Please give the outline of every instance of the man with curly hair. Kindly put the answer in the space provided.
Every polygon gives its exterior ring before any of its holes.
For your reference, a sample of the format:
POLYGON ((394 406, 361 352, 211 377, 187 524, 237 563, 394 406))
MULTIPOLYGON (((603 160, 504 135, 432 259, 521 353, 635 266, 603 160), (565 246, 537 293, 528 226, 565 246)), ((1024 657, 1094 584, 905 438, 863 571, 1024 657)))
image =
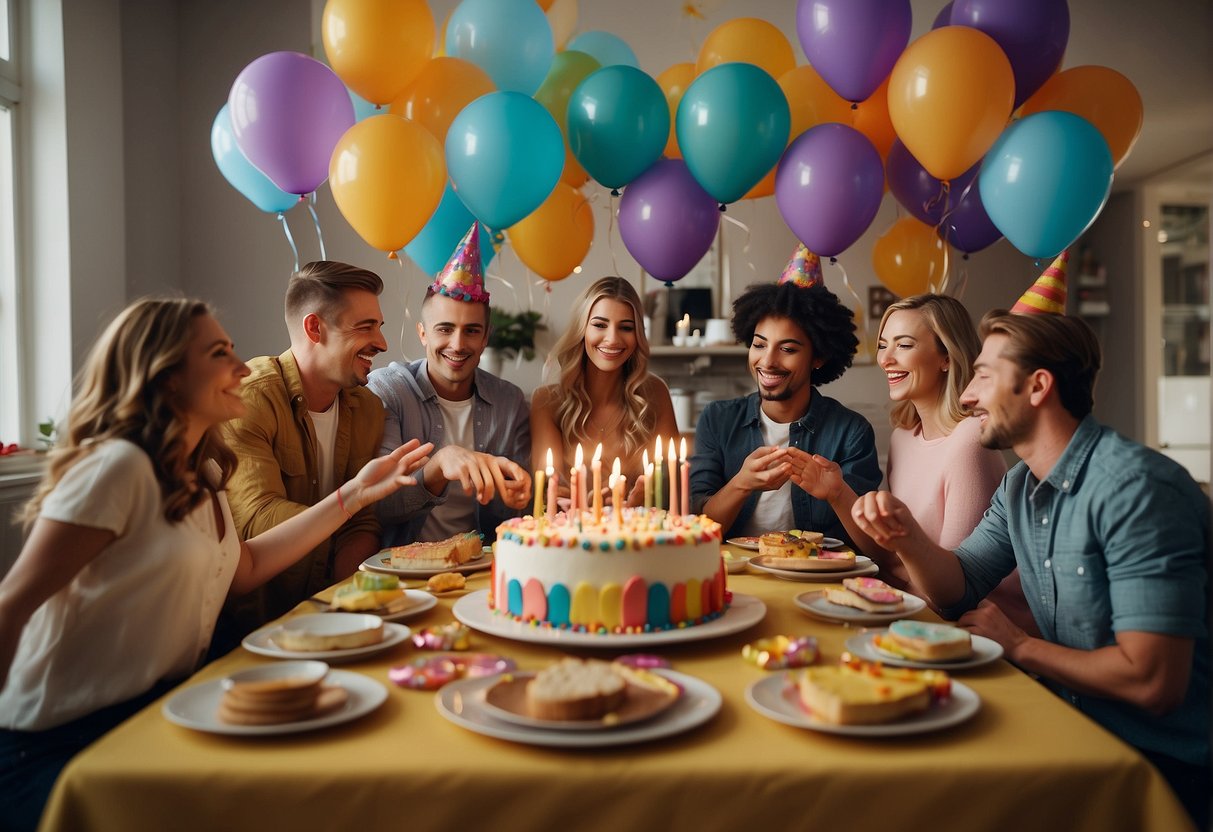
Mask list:
POLYGON ((858 345, 852 315, 824 285, 801 286, 794 283, 752 285, 734 304, 732 327, 737 340, 749 347, 748 366, 759 390, 745 397, 708 404, 698 421, 690 482, 692 508, 717 520, 726 530, 726 537, 797 528, 818 531, 830 536, 850 540, 838 514, 849 507, 835 507, 816 477, 802 475, 815 470, 814 455, 838 462, 847 483, 859 494, 878 487, 881 480, 873 428, 863 417, 813 389, 841 377, 851 364, 858 345))

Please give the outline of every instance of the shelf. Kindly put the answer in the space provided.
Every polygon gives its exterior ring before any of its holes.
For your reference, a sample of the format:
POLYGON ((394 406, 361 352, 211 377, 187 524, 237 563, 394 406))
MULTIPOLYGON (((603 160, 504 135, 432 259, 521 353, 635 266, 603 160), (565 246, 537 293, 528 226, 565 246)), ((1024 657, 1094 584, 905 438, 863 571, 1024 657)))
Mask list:
POLYGON ((699 347, 676 347, 671 345, 651 346, 651 356, 665 358, 680 358, 692 360, 700 356, 718 357, 727 356, 744 356, 748 354, 748 348, 738 345, 722 345, 699 347))

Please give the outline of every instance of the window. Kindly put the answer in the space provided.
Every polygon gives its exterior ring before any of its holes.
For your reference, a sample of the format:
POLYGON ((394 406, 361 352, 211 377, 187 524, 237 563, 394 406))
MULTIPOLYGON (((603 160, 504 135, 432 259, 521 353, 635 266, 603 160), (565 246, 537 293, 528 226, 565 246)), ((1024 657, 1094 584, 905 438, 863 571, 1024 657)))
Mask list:
POLYGON ((17 143, 20 95, 20 81, 14 40, 16 0, 0 0, 0 442, 29 444, 32 439, 30 428, 21 424, 22 404, 24 399, 19 351, 21 335, 21 317, 18 313, 18 262, 16 223, 16 195, 18 187, 17 143))

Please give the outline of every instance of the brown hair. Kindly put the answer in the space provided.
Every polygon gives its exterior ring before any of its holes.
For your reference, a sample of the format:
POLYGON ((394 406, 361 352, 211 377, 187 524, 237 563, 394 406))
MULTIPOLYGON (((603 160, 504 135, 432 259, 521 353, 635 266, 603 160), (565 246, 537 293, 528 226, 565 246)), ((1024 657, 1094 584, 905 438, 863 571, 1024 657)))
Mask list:
MULTIPOLYGON (((959 400, 972 377, 974 362, 980 350, 980 341, 966 308, 956 298, 935 294, 920 294, 903 299, 890 305, 882 316, 878 330, 878 339, 882 336, 888 319, 893 312, 901 310, 916 310, 922 313, 935 338, 937 349, 950 359, 949 371, 946 376, 939 415, 949 430, 969 415, 959 400)), ((899 401, 892 406, 890 417, 893 426, 913 430, 922 422, 920 415, 911 401, 899 401)))
POLYGON ((345 305, 345 292, 351 290, 366 290, 377 296, 381 294, 384 287, 382 279, 374 272, 337 261, 310 261, 292 275, 288 284, 285 300, 285 313, 288 327, 293 327, 306 315, 314 313, 326 321, 333 321, 345 305))
POLYGON ((72 466, 106 439, 126 439, 147 452, 163 494, 165 519, 178 522, 206 498, 207 483, 196 475, 203 461, 213 458, 222 472, 217 488, 222 489, 236 466, 236 457, 212 427, 191 454, 184 446, 185 422, 173 404, 167 383, 182 368, 196 319, 213 313, 205 302, 183 298, 150 298, 134 302, 109 325, 93 347, 76 381, 77 392, 72 402, 61 437, 49 457, 49 466, 36 492, 23 509, 22 519, 28 529, 39 513, 44 500, 72 466))
POLYGON ((993 334, 1007 336, 1008 342, 1001 356, 1015 363, 1025 375, 1041 368, 1054 376, 1061 404, 1075 418, 1082 419, 1092 411, 1094 385, 1101 366, 1101 350, 1095 334, 1085 322, 1075 317, 1052 314, 1014 314, 1002 309, 989 311, 981 320, 979 331, 983 340, 993 334))

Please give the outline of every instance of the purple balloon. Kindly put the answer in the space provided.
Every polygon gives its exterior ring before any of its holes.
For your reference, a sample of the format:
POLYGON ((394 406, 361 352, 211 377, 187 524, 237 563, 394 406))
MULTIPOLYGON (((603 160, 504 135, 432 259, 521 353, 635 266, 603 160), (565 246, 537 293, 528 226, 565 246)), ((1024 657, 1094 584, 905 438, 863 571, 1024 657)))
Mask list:
POLYGON ((694 178, 683 160, 662 158, 627 186, 620 201, 618 217, 621 237, 627 250, 650 275, 664 281, 675 281, 686 275, 705 255, 716 236, 721 216, 716 201, 694 178))
POLYGON ((982 202, 977 183, 973 182, 967 187, 967 192, 954 190, 952 196, 960 201, 943 220, 943 227, 947 241, 957 249, 967 254, 975 252, 985 248, 1002 238, 1002 234, 989 217, 982 202))
POLYGON ((953 2, 949 2, 943 7, 934 19, 931 29, 934 30, 951 24, 951 17, 953 6, 953 2))
POLYGON ((871 224, 882 201, 884 186, 884 172, 879 153, 865 136, 849 126, 836 123, 824 123, 809 129, 792 142, 778 165, 775 183, 776 202, 786 224, 809 249, 820 256, 836 256, 854 243, 871 224))
POLYGON ((827 84, 843 98, 853 102, 863 101, 872 95, 889 74, 909 41, 912 24, 911 0, 798 0, 796 26, 800 42, 809 62, 827 84))
POLYGON ((284 51, 267 54, 253 61, 236 78, 229 95, 230 114, 236 143, 247 159, 283 191, 302 195, 313 191, 327 179, 330 159, 338 140, 355 122, 354 107, 344 84, 326 65, 301 53, 284 51))
POLYGON ((952 209, 960 195, 976 177, 980 166, 980 161, 967 171, 951 181, 946 190, 942 181, 929 174, 898 138, 893 144, 886 160, 886 174, 889 188, 898 202, 921 222, 937 227, 948 211, 952 209))
POLYGON ((1015 96, 1014 107, 1018 107, 1043 85, 1061 65, 1070 32, 1070 15, 1066 0, 954 0, 950 22, 954 25, 962 25, 977 29, 993 38, 1008 56, 1015 79, 1015 96))

